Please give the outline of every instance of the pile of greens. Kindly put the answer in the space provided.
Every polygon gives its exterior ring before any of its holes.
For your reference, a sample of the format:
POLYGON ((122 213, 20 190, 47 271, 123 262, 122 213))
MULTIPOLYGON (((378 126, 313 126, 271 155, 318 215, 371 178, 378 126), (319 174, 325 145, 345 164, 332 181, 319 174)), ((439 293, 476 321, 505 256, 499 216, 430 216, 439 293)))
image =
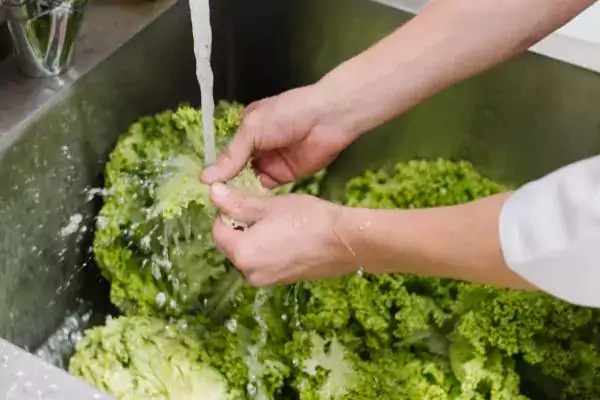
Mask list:
MULTIPOLYGON (((284 399, 323 400, 412 399, 451 400, 600 399, 600 312, 574 306, 544 294, 500 289, 450 280, 400 274, 375 276, 361 273, 347 277, 258 290, 247 285, 234 267, 213 247, 209 232, 216 213, 207 197, 207 187, 199 181, 203 149, 200 111, 183 105, 177 110, 142 119, 120 138, 106 168, 106 187, 110 193, 99 215, 94 247, 97 264, 111 284, 111 300, 123 313, 86 332, 70 362, 69 371, 120 399, 284 399)), ((500 192, 506 188, 478 174, 468 162, 418 160, 398 163, 392 170, 370 171, 348 182, 345 204, 355 207, 386 208, 416 208, 455 205, 500 192)), ((239 126, 243 109, 239 104, 220 103, 216 113, 216 134, 222 147, 239 126)), ((255 193, 267 194, 248 167, 232 184, 255 193)), ((280 191, 317 194, 324 171, 306 180, 280 191)))

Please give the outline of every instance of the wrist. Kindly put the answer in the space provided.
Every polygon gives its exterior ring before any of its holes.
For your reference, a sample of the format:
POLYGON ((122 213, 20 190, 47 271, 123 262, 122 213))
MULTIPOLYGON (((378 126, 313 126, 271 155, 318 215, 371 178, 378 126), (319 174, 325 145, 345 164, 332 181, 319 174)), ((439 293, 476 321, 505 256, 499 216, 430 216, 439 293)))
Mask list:
POLYGON ((502 206, 509 194, 505 193, 458 206, 413 210, 378 210, 355 208, 345 208, 340 214, 335 230, 352 253, 352 262, 368 273, 406 273, 455 279, 506 287, 531 289, 531 285, 515 274, 506 266, 501 252, 498 228, 499 217, 502 206))
POLYGON ((361 89, 357 84, 357 80, 352 72, 347 70, 343 64, 326 75, 313 85, 314 88, 321 100, 321 111, 318 117, 318 124, 329 128, 339 132, 344 132, 348 137, 350 142, 354 141, 360 137, 367 129, 364 122, 368 117, 369 112, 368 107, 361 103, 361 89))
POLYGON ((373 224, 379 224, 375 221, 377 218, 377 211, 365 208, 356 208, 344 206, 339 206, 336 222, 334 225, 333 230, 338 241, 339 253, 339 261, 341 265, 351 265, 354 271, 361 269, 369 273, 374 272, 377 268, 372 265, 376 262, 373 251, 374 239, 371 235, 373 228, 373 224))
POLYGON ((333 241, 335 249, 332 254, 335 254, 336 261, 344 271, 339 272, 352 272, 352 270, 357 271, 361 266, 360 261, 358 260, 356 252, 351 243, 354 242, 352 228, 352 216, 354 209, 350 207, 337 204, 332 204, 335 209, 335 217, 333 221, 331 232, 333 237, 333 241))

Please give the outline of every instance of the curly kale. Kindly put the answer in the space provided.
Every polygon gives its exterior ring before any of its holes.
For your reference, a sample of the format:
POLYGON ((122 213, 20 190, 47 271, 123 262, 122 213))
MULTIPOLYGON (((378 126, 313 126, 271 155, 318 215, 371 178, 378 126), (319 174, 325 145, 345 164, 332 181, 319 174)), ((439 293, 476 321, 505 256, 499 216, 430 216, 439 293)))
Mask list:
MULTIPOLYGON (((217 211, 208 202, 207 187, 197 179, 203 165, 200 111, 184 106, 136 122, 119 140, 106 168, 106 186, 110 194, 100 212, 94 246, 96 259, 104 275, 112 282, 111 299, 126 315, 87 332, 70 364, 70 371, 119 398, 202 398, 213 392, 216 399, 290 399, 311 400, 414 399, 453 400, 600 399, 600 311, 573 306, 543 293, 501 289, 444 279, 403 274, 363 274, 259 290, 246 285, 238 272, 214 247, 209 233, 217 211), (187 329, 167 322, 172 316, 187 322, 187 329)), ((370 171, 347 182, 345 205, 354 207, 411 209, 455 205, 502 192, 505 187, 479 174, 468 161, 415 160, 396 164, 392 170, 370 171)), ((219 148, 225 145, 241 121, 242 107, 221 102, 214 117, 219 148)), ((312 177, 276 190, 276 194, 298 192, 318 195, 324 170, 312 177)), ((248 166, 231 184, 254 193, 267 194, 248 166)), ((228 219, 237 228, 246 228, 228 219)))
MULTIPOLYGON (((353 307, 362 311, 350 313, 352 323, 368 346, 407 346, 414 351, 425 348, 436 354, 447 354, 464 393, 459 398, 478 398, 465 396, 468 387, 486 391, 488 398, 516 398, 516 387, 520 392, 552 399, 600 399, 600 340, 599 331, 600 313, 596 310, 574 306, 544 293, 502 289, 438 278, 390 275, 377 277, 351 277, 341 291, 351 293, 353 307), (377 298, 378 288, 387 300, 377 298), (382 281, 373 287, 373 281, 382 281)), ((418 208, 456 205, 501 192, 506 188, 482 176, 467 162, 414 160, 396 165, 391 175, 383 171, 367 173, 350 181, 347 187, 347 205, 380 208, 418 208)), ((327 303, 344 304, 331 298, 327 303)))
MULTIPOLYGON (((120 137, 105 170, 107 197, 99 214, 94 241, 95 258, 103 274, 111 283, 111 301, 126 313, 177 316, 196 311, 208 304, 222 311, 228 298, 214 296, 223 293, 221 281, 236 289, 241 283, 240 275, 214 246, 211 239, 212 221, 216 213, 208 197, 208 187, 198 179, 203 167, 203 144, 200 111, 188 106, 182 106, 175 111, 166 111, 155 116, 142 118, 120 137)), ((215 112, 217 147, 223 147, 235 131, 241 120, 243 109, 240 105, 220 103, 215 112)), ((254 193, 266 193, 250 168, 246 169, 230 183, 254 193)))

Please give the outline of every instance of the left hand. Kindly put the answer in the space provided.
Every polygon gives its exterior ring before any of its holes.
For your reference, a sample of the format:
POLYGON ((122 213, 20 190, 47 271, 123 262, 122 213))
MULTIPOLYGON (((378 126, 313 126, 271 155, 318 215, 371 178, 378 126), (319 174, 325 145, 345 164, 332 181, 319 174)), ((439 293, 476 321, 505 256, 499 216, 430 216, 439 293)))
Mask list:
POLYGON ((237 221, 248 224, 249 228, 244 231, 234 230, 223 222, 221 218, 217 218, 213 228, 213 239, 217 247, 242 271, 249 283, 255 286, 262 286, 297 282, 298 281, 339 276, 358 270, 351 253, 335 230, 336 224, 343 207, 311 196, 299 195, 251 197, 221 183, 214 183, 211 188, 211 199, 222 212, 237 221))

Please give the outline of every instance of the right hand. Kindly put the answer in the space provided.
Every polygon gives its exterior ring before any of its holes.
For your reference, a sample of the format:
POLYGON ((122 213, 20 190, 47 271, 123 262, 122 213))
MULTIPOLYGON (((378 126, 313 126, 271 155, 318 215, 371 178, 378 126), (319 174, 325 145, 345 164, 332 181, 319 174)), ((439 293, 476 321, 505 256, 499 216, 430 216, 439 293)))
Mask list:
POLYGON ((270 188, 314 174, 325 167, 346 147, 354 140, 355 136, 336 126, 331 122, 334 108, 332 103, 321 88, 316 85, 311 85, 288 91, 281 94, 252 103, 247 108, 240 128, 226 149, 217 159, 214 165, 204 171, 201 179, 207 183, 224 182, 232 178, 243 169, 251 157, 258 176, 264 186, 270 188))

